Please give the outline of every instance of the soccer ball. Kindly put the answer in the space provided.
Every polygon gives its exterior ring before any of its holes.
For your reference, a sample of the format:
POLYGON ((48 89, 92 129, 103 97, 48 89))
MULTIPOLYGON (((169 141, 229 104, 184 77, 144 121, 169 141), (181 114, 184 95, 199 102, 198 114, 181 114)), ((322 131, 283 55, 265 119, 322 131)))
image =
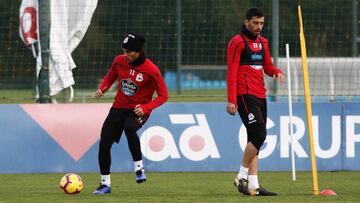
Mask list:
POLYGON ((69 194, 75 194, 80 193, 83 187, 83 182, 80 176, 74 173, 68 173, 61 178, 60 184, 60 188, 64 193, 69 194))

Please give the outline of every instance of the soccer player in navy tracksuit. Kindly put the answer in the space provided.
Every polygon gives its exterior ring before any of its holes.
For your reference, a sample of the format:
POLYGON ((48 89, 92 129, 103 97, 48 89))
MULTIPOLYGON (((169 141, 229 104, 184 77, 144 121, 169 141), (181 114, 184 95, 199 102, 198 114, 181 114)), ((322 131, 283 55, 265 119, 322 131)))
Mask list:
POLYGON ((123 41, 122 45, 124 54, 117 56, 114 60, 110 69, 104 78, 94 96, 96 98, 102 97, 115 81, 118 80, 118 90, 113 104, 107 117, 104 122, 101 132, 101 136, 99 146, 98 158, 101 176, 101 185, 92 193, 97 194, 102 194, 111 193, 110 169, 111 163, 111 147, 114 142, 118 143, 122 133, 124 131, 127 138, 129 149, 131 153, 135 168, 135 177, 137 184, 146 181, 142 159, 142 154, 140 144, 140 140, 137 134, 137 130, 141 128, 148 118, 152 110, 158 107, 167 101, 168 97, 168 92, 160 71, 157 66, 152 63, 145 55, 143 51, 143 47, 146 40, 142 35, 129 33, 123 41), (157 97, 152 99, 155 90, 157 93, 157 97))
POLYGON ((235 179, 234 183, 240 193, 248 195, 276 195, 276 193, 268 191, 260 186, 258 182, 258 153, 266 138, 266 128, 267 112, 266 93, 263 72, 272 77, 278 78, 280 83, 285 83, 285 78, 281 70, 275 67, 272 63, 269 49, 268 40, 260 35, 264 24, 264 16, 261 10, 257 8, 251 8, 246 13, 244 24, 242 28, 241 33, 236 35, 229 41, 227 51, 227 63, 228 67, 227 78, 227 91, 228 95, 227 112, 233 116, 238 111, 242 121, 247 130, 247 142, 239 172, 235 179))

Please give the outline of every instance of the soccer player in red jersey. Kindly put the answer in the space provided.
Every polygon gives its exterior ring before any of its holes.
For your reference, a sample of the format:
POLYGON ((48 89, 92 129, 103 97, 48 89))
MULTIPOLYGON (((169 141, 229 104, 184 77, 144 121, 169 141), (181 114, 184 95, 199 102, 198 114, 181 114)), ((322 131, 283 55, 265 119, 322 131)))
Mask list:
POLYGON ((122 133, 124 131, 127 138, 129 148, 134 162, 135 172, 135 179, 138 184, 146 181, 142 159, 142 154, 140 144, 140 140, 137 134, 137 130, 141 128, 147 120, 152 110, 158 107, 166 102, 168 98, 168 94, 166 86, 158 67, 149 60, 145 55, 143 49, 146 39, 140 34, 129 33, 123 41, 122 46, 124 54, 117 56, 114 60, 110 69, 95 93, 94 98, 101 98, 116 80, 118 83, 118 88, 115 100, 105 121, 102 128, 99 146, 98 158, 101 176, 101 185, 92 193, 97 194, 102 194, 111 193, 110 169, 111 163, 111 147, 114 142, 118 143, 122 133), (157 97, 153 99, 153 95, 156 90, 157 97))
POLYGON ((246 13, 245 21, 240 34, 235 35, 228 43, 227 54, 227 63, 228 67, 227 76, 227 91, 228 95, 227 112, 231 115, 235 115, 238 110, 242 121, 247 130, 247 140, 248 142, 244 151, 242 162, 239 172, 235 179, 234 183, 240 193, 248 195, 276 195, 276 193, 268 191, 261 187, 258 182, 258 153, 266 138, 267 103, 266 98, 266 92, 263 72, 274 78, 278 78, 280 83, 285 83, 285 78, 281 70, 275 67, 272 62, 268 43, 267 39, 260 35, 263 28, 265 19, 262 11, 257 8, 250 8, 246 13))

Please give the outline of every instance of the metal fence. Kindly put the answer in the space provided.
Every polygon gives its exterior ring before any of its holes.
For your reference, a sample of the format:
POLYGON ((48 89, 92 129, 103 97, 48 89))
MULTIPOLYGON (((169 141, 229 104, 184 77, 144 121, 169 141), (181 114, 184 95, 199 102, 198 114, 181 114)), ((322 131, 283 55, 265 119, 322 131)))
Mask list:
MULTIPOLYGON (((275 63, 286 72, 283 60, 285 53, 285 43, 289 43, 293 64, 297 72, 297 95, 302 96, 302 75, 297 57, 300 57, 299 34, 297 14, 297 5, 302 6, 305 35, 307 42, 307 54, 309 58, 310 84, 313 95, 327 98, 344 99, 356 99, 359 95, 358 73, 359 45, 359 19, 358 15, 359 5, 357 0, 299 0, 295 1, 281 0, 244 0, 240 1, 228 0, 108 0, 99 1, 86 35, 72 55, 77 66, 73 71, 75 79, 75 102, 88 102, 87 98, 97 87, 102 78, 106 73, 116 55, 121 53, 121 41, 127 32, 131 31, 143 33, 147 38, 147 43, 145 49, 147 55, 161 70, 173 97, 177 97, 180 101, 189 95, 215 97, 222 101, 226 96, 226 49, 227 43, 232 36, 239 33, 244 17, 244 13, 249 7, 256 6, 262 9, 265 14, 265 24, 263 35, 269 39, 275 63)), ((19 37, 19 12, 20 0, 3 0, 0 6, 0 40, 2 45, 0 49, 0 83, 1 103, 12 103, 31 102, 35 100, 34 90, 36 85, 35 62, 30 50, 22 43, 19 37)), ((268 96, 286 96, 286 86, 277 87, 267 80, 268 96)), ((114 95, 110 91, 108 99, 114 95)))

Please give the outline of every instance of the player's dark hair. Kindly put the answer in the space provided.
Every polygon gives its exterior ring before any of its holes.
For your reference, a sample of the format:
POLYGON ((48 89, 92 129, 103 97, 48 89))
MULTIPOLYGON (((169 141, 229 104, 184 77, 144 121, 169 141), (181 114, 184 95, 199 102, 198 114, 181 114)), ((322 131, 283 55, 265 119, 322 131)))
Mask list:
POLYGON ((263 12, 258 8, 255 7, 251 8, 247 10, 245 18, 248 20, 249 20, 253 17, 255 16, 261 18, 259 17, 264 17, 264 16, 263 12))

